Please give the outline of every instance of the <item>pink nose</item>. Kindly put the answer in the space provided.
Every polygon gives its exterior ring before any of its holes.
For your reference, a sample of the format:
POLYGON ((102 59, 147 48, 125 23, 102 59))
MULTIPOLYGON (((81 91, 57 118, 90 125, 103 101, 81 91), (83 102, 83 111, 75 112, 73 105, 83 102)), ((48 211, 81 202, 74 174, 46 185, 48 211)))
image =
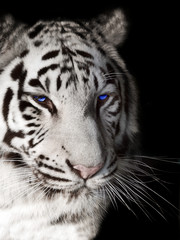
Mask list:
POLYGON ((77 170, 78 171, 76 171, 81 178, 85 179, 89 178, 95 174, 96 173, 102 168, 103 164, 100 164, 94 167, 86 167, 82 165, 76 165, 72 167, 77 170))

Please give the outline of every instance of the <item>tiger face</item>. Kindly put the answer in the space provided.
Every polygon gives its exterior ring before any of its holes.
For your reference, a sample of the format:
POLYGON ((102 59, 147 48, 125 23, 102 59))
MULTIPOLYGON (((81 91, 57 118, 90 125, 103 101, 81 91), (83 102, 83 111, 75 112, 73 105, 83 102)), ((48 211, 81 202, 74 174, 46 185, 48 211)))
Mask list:
POLYGON ((38 183, 42 188, 50 189, 56 193, 63 191, 70 192, 82 190, 88 192, 101 188, 113 179, 114 175, 121 165, 118 154, 126 154, 130 148, 134 137, 138 130, 136 120, 136 97, 134 84, 115 48, 116 43, 115 32, 111 33, 113 42, 108 39, 107 33, 100 26, 91 28, 94 23, 82 24, 74 22, 66 22, 54 21, 52 22, 40 22, 27 30, 15 30, 21 33, 20 41, 13 40, 14 45, 6 46, 10 57, 5 56, 0 76, 1 87, 0 94, 0 106, 2 110, 0 116, 1 128, 0 143, 2 152, 14 168, 22 167, 29 170, 32 174, 27 177, 29 183, 38 183), (19 156, 17 161, 11 161, 15 156, 19 156))

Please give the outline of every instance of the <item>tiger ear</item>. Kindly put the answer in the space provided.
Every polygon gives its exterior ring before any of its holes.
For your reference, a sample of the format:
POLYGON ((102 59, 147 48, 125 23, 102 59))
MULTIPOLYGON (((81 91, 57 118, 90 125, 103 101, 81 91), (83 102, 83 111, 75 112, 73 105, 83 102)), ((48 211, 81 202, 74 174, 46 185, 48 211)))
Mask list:
POLYGON ((5 15, 1 17, 0 18, 0 68, 4 67, 5 65, 17 55, 19 51, 22 51, 23 45, 23 43, 19 44, 21 38, 21 43, 22 41, 21 37, 24 31, 24 27, 25 25, 18 23, 17 23, 11 15, 5 15))
POLYGON ((1 54, 5 52, 3 51, 6 51, 6 48, 10 39, 11 35, 11 34, 13 31, 14 25, 15 27, 15 22, 12 16, 10 15, 5 15, 0 18, 0 52, 1 54))
POLYGON ((95 31, 99 36, 103 36, 103 37, 107 42, 113 44, 111 45, 117 46, 121 44, 124 40, 126 36, 127 30, 127 22, 124 14, 122 10, 120 9, 116 9, 107 14, 102 14, 98 17, 92 21, 92 26, 93 26, 95 31))

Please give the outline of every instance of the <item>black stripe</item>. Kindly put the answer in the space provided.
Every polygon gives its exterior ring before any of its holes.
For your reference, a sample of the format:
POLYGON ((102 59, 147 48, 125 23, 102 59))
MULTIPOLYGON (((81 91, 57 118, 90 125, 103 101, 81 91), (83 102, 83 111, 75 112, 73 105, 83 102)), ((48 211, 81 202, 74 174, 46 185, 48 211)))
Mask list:
POLYGON ((69 55, 73 56, 76 56, 77 54, 71 50, 66 46, 62 45, 62 54, 64 55, 66 55, 71 56, 69 55))
POLYGON ((67 90, 68 86, 72 84, 73 82, 75 87, 77 90, 77 78, 73 75, 71 75, 68 79, 66 83, 66 88, 67 90))
POLYGON ((5 95, 3 102, 3 106, 2 110, 4 118, 4 119, 7 123, 7 121, 9 110, 9 106, 11 101, 13 97, 13 91, 10 89, 12 88, 8 88, 5 95))
POLYGON ((119 96, 114 96, 110 103, 107 105, 107 108, 110 106, 114 105, 115 102, 119 100, 119 96))
POLYGON ((66 71, 71 72, 72 71, 72 67, 63 66, 61 69, 61 74, 68 72, 66 71))
POLYGON ((26 56, 29 52, 29 50, 27 49, 25 50, 20 54, 20 58, 22 58, 26 56))
POLYGON ((64 178, 55 177, 43 172, 38 169, 38 172, 44 176, 44 177, 55 181, 64 182, 73 182, 71 180, 64 178))
MULTIPOLYGON (((3 103, 3 107, 2 112, 3 110, 3 116, 6 122, 7 122, 9 110, 9 106, 11 101, 13 97, 13 91, 9 88, 8 88, 5 95, 3 103)), ((4 142, 8 145, 10 146, 11 144, 11 140, 15 137, 24 138, 24 134, 20 131, 18 132, 14 132, 9 129, 8 129, 4 137, 3 142, 4 142)))
POLYGON ((83 76, 83 82, 86 84, 87 83, 89 79, 83 76))
POLYGON ((30 107, 31 108, 35 108, 39 113, 39 109, 35 107, 30 103, 26 101, 20 101, 19 106, 20 111, 23 112, 24 112, 26 108, 30 107))
MULTIPOLYGON (((74 33, 83 40, 87 40, 86 36, 88 35, 84 34, 83 36, 83 33, 77 32, 74 33)), ((86 44, 87 46, 87 43, 86 44)))
MULTIPOLYGON (((46 130, 46 131, 42 133, 42 134, 37 137, 37 139, 39 139, 43 137, 49 130, 46 130)), ((36 135, 37 135, 37 134, 36 133, 36 135)))
POLYGON ((42 60, 47 60, 52 58, 56 58, 54 57, 58 56, 59 52, 59 50, 53 50, 55 51, 51 51, 42 56, 42 60))
POLYGON ((49 70, 52 69, 50 70, 54 70, 59 67, 59 64, 51 64, 51 65, 43 68, 38 71, 38 76, 40 76, 44 74, 49 70))
POLYGON ((23 135, 22 131, 16 132, 14 132, 9 129, 8 130, 5 135, 3 141, 4 142, 8 145, 11 146, 11 141, 14 137, 23 138, 24 138, 24 133, 23 135))
POLYGON ((33 87, 39 87, 45 91, 46 91, 44 87, 38 79, 32 79, 29 81, 29 85, 33 87))
POLYGON ((37 47, 39 47, 42 43, 42 41, 38 41, 38 40, 34 42, 34 46, 37 47))
POLYGON ((93 59, 94 57, 89 53, 85 51, 80 50, 76 50, 77 54, 81 55, 83 57, 93 59))
POLYGON ((66 172, 61 169, 57 168, 55 168, 53 167, 41 162, 38 162, 38 167, 42 167, 47 168, 54 171, 62 173, 64 173, 66 172))
POLYGON ((60 79, 60 74, 57 78, 57 92, 60 88, 62 83, 61 77, 60 79))
POLYGON ((88 76, 89 76, 90 72, 90 70, 88 64, 82 63, 78 61, 74 61, 76 62, 78 67, 80 71, 83 70, 85 71, 88 76))
POLYGON ((46 85, 47 92, 49 92, 50 82, 49 78, 46 78, 45 83, 45 87, 46 85))
POLYGON ((40 130, 36 133, 36 136, 40 134, 43 129, 41 126, 40 130))
POLYGON ((23 91, 24 82, 27 74, 27 70, 22 69, 24 68, 24 66, 23 62, 19 62, 21 63, 17 64, 11 72, 11 75, 12 79, 16 81, 17 80, 19 80, 19 86, 18 95, 18 99, 20 99, 23 91))
POLYGON ((24 67, 23 62, 21 62, 15 66, 11 73, 11 78, 12 76, 13 80, 16 80, 20 79, 21 74, 22 76, 23 70, 23 65, 24 67))
POLYGON ((97 78, 94 74, 94 82, 96 90, 97 90, 99 85, 98 82, 97 78))
POLYGON ((22 117, 26 120, 32 120, 36 118, 37 117, 30 116, 32 115, 23 114, 22 117))
POLYGON ((29 34, 29 38, 33 39, 34 38, 38 35, 45 26, 46 25, 44 25, 41 23, 39 24, 33 29, 31 30, 33 31, 29 32, 28 36, 29 34))
POLYGON ((105 51, 105 50, 102 49, 100 45, 99 45, 99 41, 98 43, 97 40, 93 39, 91 40, 97 45, 98 45, 100 46, 97 47, 97 49, 101 54, 102 55, 105 57, 108 57, 105 55, 107 55, 105 51))
POLYGON ((45 139, 42 139, 35 143, 33 143, 34 139, 33 137, 30 141, 29 139, 29 148, 33 148, 34 147, 44 140, 45 139))
POLYGON ((25 126, 30 127, 39 127, 40 125, 41 124, 30 123, 25 126))
POLYGON ((28 132, 27 135, 31 135, 35 133, 35 130, 32 130, 28 132))
POLYGON ((25 167, 26 165, 25 161, 24 163, 22 157, 19 153, 12 152, 8 152, 7 154, 6 152, 6 159, 17 168, 20 167, 22 170, 22 167, 25 167), (23 161, 23 165, 22 163, 23 161))
POLYGON ((95 65, 93 62, 86 60, 86 64, 87 63, 90 68, 91 66, 94 67, 95 65))
POLYGON ((119 102, 117 109, 116 110, 112 112, 113 111, 108 111, 108 112, 110 115, 115 116, 120 113, 121 109, 121 104, 119 102))

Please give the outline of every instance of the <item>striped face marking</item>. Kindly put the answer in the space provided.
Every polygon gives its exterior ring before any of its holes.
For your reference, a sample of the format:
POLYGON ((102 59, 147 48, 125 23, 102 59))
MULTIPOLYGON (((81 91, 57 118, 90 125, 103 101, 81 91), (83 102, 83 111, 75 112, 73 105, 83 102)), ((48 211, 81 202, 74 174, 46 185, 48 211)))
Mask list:
POLYGON ((120 139, 126 138, 125 130, 126 124, 120 122, 126 120, 125 116, 128 112, 128 90, 128 79, 125 72, 116 62, 112 56, 107 55, 98 42, 91 44, 91 38, 87 40, 86 35, 83 37, 84 32, 77 33, 80 26, 76 23, 73 23, 71 29, 69 23, 64 22, 60 24, 57 21, 56 24, 47 23, 38 24, 27 33, 28 41, 27 48, 14 60, 5 77, 8 75, 13 86, 7 84, 2 105, 2 109, 3 119, 7 128, 3 140, 6 145, 23 156, 28 166, 33 167, 35 176, 43 185, 57 189, 64 187, 69 186, 80 177, 84 179, 98 176, 98 171, 106 173, 115 168, 116 164, 111 164, 115 154, 112 150, 112 146, 115 146, 116 136, 121 135, 120 139), (126 104, 123 107, 123 100, 126 104), (102 169, 98 167, 103 165, 102 169), (122 74, 115 74, 119 72, 122 74))
MULTIPOLYGON (((39 176, 47 182, 45 173, 41 174, 40 169, 57 169, 60 161, 65 165, 61 170, 65 172, 67 166, 66 159, 73 158, 68 161, 74 166, 83 166, 83 169, 92 169, 102 163, 98 161, 104 161, 104 154, 102 150, 102 146, 108 144, 105 142, 114 142, 115 136, 119 129, 119 118, 121 107, 121 100, 117 83, 117 79, 111 77, 105 78, 103 74, 108 72, 110 63, 96 63, 95 59, 105 59, 99 49, 91 53, 88 46, 81 44, 84 50, 79 50, 80 46, 78 44, 71 46, 66 46, 64 42, 55 47, 45 47, 36 50, 36 59, 34 56, 35 47, 24 56, 24 60, 20 59, 20 62, 13 66, 10 75, 13 81, 19 85, 20 89, 18 93, 18 101, 20 101, 20 110, 22 114, 22 124, 18 134, 13 136, 14 132, 9 131, 5 139, 6 144, 17 149, 14 143, 18 142, 21 150, 30 157, 32 151, 36 151, 33 161, 37 164, 38 174, 35 171, 36 176, 39 176), (51 164, 46 164, 45 159, 50 159, 53 154, 62 157, 53 159, 51 164), (107 134, 107 141, 98 126, 100 123, 103 130, 107 134), (65 151, 58 146, 62 144, 69 150, 65 151), (40 156, 44 154, 44 159, 39 158, 36 155, 40 156), (11 133, 11 138, 9 138, 9 132, 11 133), (23 127, 27 129, 25 133, 23 127), (87 166, 85 161, 89 162, 87 166), (56 50, 58 46, 60 50, 56 50)), ((11 106, 11 100, 15 99, 17 94, 13 94, 13 89, 10 88, 6 95, 12 90, 12 99, 4 98, 7 100, 4 106, 4 118, 7 122, 7 126, 10 128, 7 115, 12 111, 11 106), (10 102, 8 112, 6 106, 8 100, 10 102)), ((115 69, 112 62, 111 72, 115 69)), ((31 164, 30 160, 27 164, 31 164)), ((55 180, 55 177, 51 178, 55 180)))

